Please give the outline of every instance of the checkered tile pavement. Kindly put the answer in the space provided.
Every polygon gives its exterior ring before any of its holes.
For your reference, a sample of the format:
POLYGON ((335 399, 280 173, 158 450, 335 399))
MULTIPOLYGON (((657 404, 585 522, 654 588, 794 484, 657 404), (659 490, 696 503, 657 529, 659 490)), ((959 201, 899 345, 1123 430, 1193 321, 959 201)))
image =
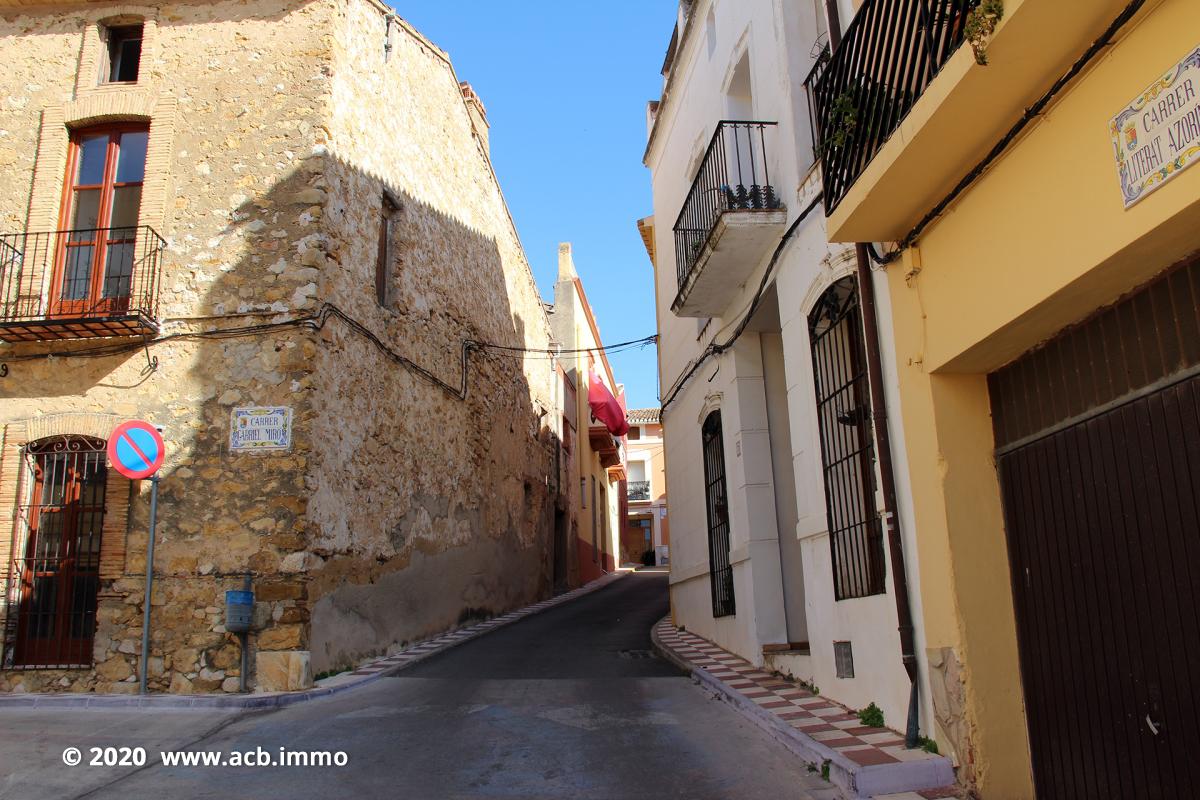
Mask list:
POLYGON ((624 575, 626 572, 614 572, 597 580, 571 591, 464 628, 460 628, 414 645, 392 655, 367 662, 354 671, 352 675, 367 676, 393 669, 424 658, 438 651, 449 648, 483 634, 495 628, 503 626, 544 610, 570 601, 583 594, 589 593, 624 575))
POLYGON ((846 708, 800 687, 795 683, 768 673, 695 634, 677 629, 667 617, 656 625, 656 632, 662 644, 684 660, 704 670, 758 705, 776 715, 803 734, 839 752, 857 764, 867 766, 937 758, 921 750, 905 750, 902 735, 889 729, 863 726, 856 715, 846 708))

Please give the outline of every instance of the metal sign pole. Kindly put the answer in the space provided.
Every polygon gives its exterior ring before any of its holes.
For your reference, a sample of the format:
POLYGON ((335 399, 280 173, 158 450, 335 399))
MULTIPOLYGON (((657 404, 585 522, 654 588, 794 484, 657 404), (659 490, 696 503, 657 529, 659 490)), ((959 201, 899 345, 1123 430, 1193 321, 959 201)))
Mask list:
POLYGON ((147 547, 145 592, 142 636, 141 669, 139 688, 139 694, 147 694, 148 665, 150 641, 151 598, 152 592, 158 485, 160 478, 156 473, 149 478, 151 485, 151 492, 148 543, 147 547))
MULTIPOLYGON (((240 641, 241 650, 240 655, 239 692, 244 693, 247 691, 248 657, 248 631, 244 631, 237 634, 240 641)), ((243 581, 243 591, 248 593, 252 591, 251 575, 247 571, 243 581)))

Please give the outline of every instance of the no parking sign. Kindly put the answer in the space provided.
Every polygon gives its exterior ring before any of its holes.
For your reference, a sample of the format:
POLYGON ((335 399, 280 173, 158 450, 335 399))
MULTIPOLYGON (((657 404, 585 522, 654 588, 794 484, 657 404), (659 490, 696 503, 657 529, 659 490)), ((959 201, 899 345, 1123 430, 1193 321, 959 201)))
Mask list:
POLYGON ((155 427, 144 421, 135 420, 122 423, 115 428, 108 439, 107 450, 108 459, 120 474, 132 480, 150 478, 151 486, 149 525, 146 559, 146 576, 143 609, 142 649, 139 670, 139 692, 144 695, 147 690, 147 668, 149 659, 150 625, 158 489, 159 477, 155 474, 163 463, 165 452, 163 439, 155 427))
POLYGON ((110 434, 107 447, 107 456, 114 467, 122 475, 132 480, 141 480, 153 474, 161 467, 165 454, 165 447, 161 436, 155 428, 145 421, 135 420, 122 423, 110 434))

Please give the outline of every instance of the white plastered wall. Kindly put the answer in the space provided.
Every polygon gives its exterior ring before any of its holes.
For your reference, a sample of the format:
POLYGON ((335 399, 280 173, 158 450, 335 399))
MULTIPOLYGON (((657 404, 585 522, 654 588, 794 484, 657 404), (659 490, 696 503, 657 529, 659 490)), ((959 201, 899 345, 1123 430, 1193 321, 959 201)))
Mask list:
MULTIPOLYGON (((754 332, 744 334, 734 349, 705 362, 666 409, 664 417, 672 523, 672 605, 676 622, 759 664, 764 644, 788 641, 778 536, 800 544, 810 658, 799 661, 825 695, 856 708, 876 701, 891 726, 903 729, 909 686, 901 662, 889 559, 886 594, 840 602, 835 600, 807 320, 807 314, 826 286, 854 270, 853 251, 827 242, 820 208, 799 226, 776 266, 774 279, 784 356, 792 486, 776 486, 771 460, 771 430, 767 420, 760 340, 754 332), (721 407, 730 498, 731 542, 737 609, 735 617, 712 618, 700 426, 708 409, 721 407), (835 678, 833 641, 852 641, 857 677, 843 680, 835 678), (779 530, 775 514, 777 490, 794 492, 796 522, 793 530, 779 530)), ((652 173, 660 314, 660 381, 665 395, 712 340, 723 341, 745 312, 768 264, 765 256, 727 306, 724 317, 705 322, 673 315, 669 308, 677 290, 672 227, 717 121, 724 118, 728 105, 725 91, 739 61, 748 53, 754 119, 778 121, 770 174, 793 222, 819 191, 819 175, 811 173, 812 153, 803 80, 813 64, 809 55, 825 28, 819 1, 790 3, 780 0, 698 1, 693 12, 694 31, 682 37, 645 161, 652 173), (706 25, 712 10, 712 34, 706 25)), ((886 293, 878 292, 894 463, 904 465, 898 410, 886 293)), ((901 523, 907 553, 915 553, 907 476, 897 474, 901 523)), ((907 567, 912 585, 918 576, 911 556, 907 567)), ((926 700, 923 720, 931 719, 926 700)), ((918 630, 918 654, 924 651, 918 630)))

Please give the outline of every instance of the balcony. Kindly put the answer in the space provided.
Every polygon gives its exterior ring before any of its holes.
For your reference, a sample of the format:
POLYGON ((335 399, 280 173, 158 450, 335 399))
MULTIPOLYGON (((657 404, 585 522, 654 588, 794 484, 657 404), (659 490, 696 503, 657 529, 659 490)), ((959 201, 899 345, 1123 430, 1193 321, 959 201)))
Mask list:
POLYGON ((157 335, 158 297, 164 240, 149 226, 7 234, 0 235, 0 340, 12 343, 106 337, 157 335))
POLYGON ((631 481, 627 483, 627 497, 629 501, 646 501, 650 500, 650 481, 631 481))
POLYGON ((988 66, 978 66, 971 48, 962 46, 968 17, 980 0, 864 0, 834 53, 824 53, 806 80, 814 135, 820 157, 829 239, 837 242, 900 240, 992 149, 1005 133, 1105 29, 1127 4, 1127 0, 1090 0, 1085 3, 1067 3, 1060 0, 1008 0, 1003 18, 986 44, 988 66))
POLYGON ((621 464, 620 443, 608 430, 604 425, 590 425, 589 430, 589 443, 592 450, 599 458, 602 467, 607 469, 621 464))
POLYGON ((806 81, 823 168, 823 190, 827 209, 832 212, 867 165, 903 120, 934 77, 963 42, 967 15, 980 0, 871 0, 855 15, 835 55, 831 58, 827 48, 806 81))
POLYGON ((719 316, 738 287, 744 283, 768 251, 775 246, 786 223, 786 212, 771 181, 768 141, 774 136, 776 123, 759 121, 723 121, 718 124, 674 227, 678 293, 671 307, 676 315, 686 317, 719 316))

